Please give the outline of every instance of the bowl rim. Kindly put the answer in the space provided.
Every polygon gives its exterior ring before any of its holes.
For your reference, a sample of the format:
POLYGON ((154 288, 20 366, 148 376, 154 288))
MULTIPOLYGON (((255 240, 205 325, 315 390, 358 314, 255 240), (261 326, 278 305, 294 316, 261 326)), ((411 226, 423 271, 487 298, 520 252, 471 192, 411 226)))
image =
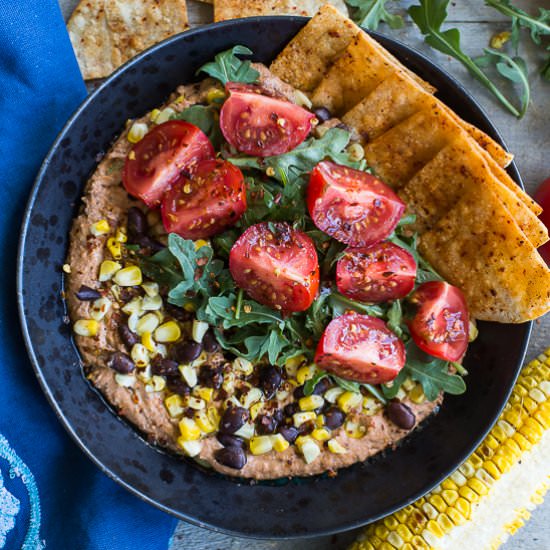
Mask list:
MULTIPOLYGON (((487 419, 486 427, 477 437, 471 449, 457 457, 453 466, 435 478, 431 484, 392 508, 374 515, 367 522, 359 520, 342 524, 337 528, 330 528, 305 534, 292 535, 284 534, 257 534, 219 527, 214 524, 197 519, 160 502, 126 481, 104 464, 88 447, 84 439, 78 435, 51 391, 34 349, 24 309, 23 281, 24 277, 24 253, 30 219, 44 176, 57 149, 74 122, 105 89, 110 87, 119 76, 140 63, 149 55, 190 36, 209 32, 213 28, 229 28, 241 25, 260 24, 266 20, 275 20, 282 23, 299 21, 305 23, 312 18, 292 15, 274 15, 249 17, 208 24, 190 29, 172 36, 150 47, 129 60, 118 68, 84 99, 67 120, 58 134, 41 164, 31 189, 22 220, 18 244, 16 268, 16 296, 20 324, 26 349, 42 391, 62 426, 84 454, 106 475, 133 495, 172 516, 196 526, 227 535, 249 539, 264 540, 289 540, 308 539, 340 533, 359 528, 390 515, 414 502, 435 488, 472 454, 493 427, 508 400, 522 368, 533 327, 533 320, 523 324, 526 330, 521 347, 518 351, 518 358, 512 382, 492 417, 487 419)), ((468 100, 470 109, 483 119, 487 132, 507 150, 506 144, 484 109, 467 89, 450 73, 421 52, 399 40, 378 32, 366 31, 377 40, 392 44, 408 54, 412 54, 422 65, 438 73, 468 100)), ((524 190, 524 185, 516 165, 513 160, 508 167, 515 182, 524 190)))

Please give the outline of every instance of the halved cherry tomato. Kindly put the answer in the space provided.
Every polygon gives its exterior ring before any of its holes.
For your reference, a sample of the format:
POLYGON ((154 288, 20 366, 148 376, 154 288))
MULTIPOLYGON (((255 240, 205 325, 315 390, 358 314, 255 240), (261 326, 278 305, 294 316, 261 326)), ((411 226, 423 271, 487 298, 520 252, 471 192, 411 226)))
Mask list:
MULTIPOLYGON (((534 198, 541 206, 543 210, 539 217, 546 227, 550 229, 550 178, 548 178, 540 185, 535 193, 534 198)), ((546 263, 550 265, 550 241, 539 248, 538 251, 546 262, 546 263)))
POLYGON ((390 242, 382 242, 369 247, 349 248, 344 250, 343 255, 337 262, 336 273, 336 283, 339 291, 346 296, 356 300, 373 303, 383 302, 402 298, 411 292, 414 286, 416 275, 416 263, 412 255, 404 249, 390 242))
POLYGON ((239 168, 228 161, 211 159, 203 161, 196 165, 191 176, 182 175, 164 195, 161 205, 161 210, 164 226, 167 232, 174 232, 185 238, 193 239, 206 238, 221 232, 228 227, 236 223, 246 209, 246 190, 243 175, 239 168))
POLYGON ((405 205, 389 187, 372 175, 327 161, 321 161, 311 172, 307 193, 307 203, 310 215, 318 228, 337 240, 355 247, 372 245, 383 240, 390 235, 399 221, 405 209, 405 205))
POLYGON ((223 104, 220 114, 220 128, 227 141, 239 151, 250 155, 263 157, 285 153, 293 149, 305 140, 312 127, 312 121, 315 115, 299 106, 283 99, 269 97, 261 87, 230 82, 225 86, 230 96, 223 104))
POLYGON ((364 383, 377 384, 392 381, 404 366, 406 355, 404 344, 386 325, 381 319, 352 312, 340 316, 332 320, 327 326, 317 347, 314 362, 320 368, 332 372, 340 377, 364 383))
POLYGON ((190 173, 198 162, 215 157, 215 151, 207 136, 197 127, 187 122, 180 120, 172 120, 158 125, 148 132, 139 142, 134 145, 127 156, 122 175, 122 181, 125 188, 128 193, 140 199, 151 208, 158 205, 163 194, 182 172, 190 173))
POLYGON ((288 223, 259 223, 248 228, 235 243, 230 251, 229 264, 231 273, 237 285, 246 291, 249 296, 260 303, 285 312, 303 311, 309 307, 315 298, 319 284, 319 269, 317 255, 313 241, 304 233, 294 229, 288 223))
POLYGON ((450 361, 457 361, 461 359, 466 351, 469 339, 469 315, 465 299, 460 289, 442 281, 432 281, 420 285, 410 298, 411 302, 417 306, 417 311, 409 326, 413 340, 421 350, 433 356, 450 361))

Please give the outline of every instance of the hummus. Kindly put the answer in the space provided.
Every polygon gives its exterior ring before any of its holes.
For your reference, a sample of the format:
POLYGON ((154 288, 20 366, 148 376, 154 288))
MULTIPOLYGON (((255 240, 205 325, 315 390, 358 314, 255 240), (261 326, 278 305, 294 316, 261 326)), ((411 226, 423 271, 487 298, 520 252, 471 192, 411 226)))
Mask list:
MULTIPOLYGON (((226 475, 262 479, 319 474, 352 465, 396 444, 436 410, 441 401, 429 402, 423 396, 419 385, 409 380, 398 396, 414 417, 413 426, 406 430, 391 421, 383 404, 367 393, 354 396, 325 379, 320 382, 319 399, 324 403, 299 422, 296 416, 303 393, 302 385, 315 370, 299 357, 277 371, 278 383, 271 397, 266 394, 263 378, 269 365, 252 365, 220 350, 217 345, 204 346, 193 332, 194 314, 168 305, 163 290, 138 284, 125 286, 106 274, 101 282, 98 275, 108 261, 126 267, 136 264, 133 250, 125 244, 129 208, 138 208, 146 213, 151 237, 162 243, 166 238, 158 215, 127 194, 121 183, 121 173, 124 161, 131 148, 127 128, 115 142, 86 184, 81 211, 72 226, 67 264, 66 300, 72 322, 96 320, 87 330, 86 323, 74 334, 86 376, 120 415, 130 422, 152 443, 179 454, 188 455, 226 475), (147 345, 145 330, 137 340, 149 352, 142 364, 136 361, 126 370, 112 362, 117 352, 134 360, 134 352, 121 335, 121 329, 152 313, 158 320, 152 326, 174 321, 182 332, 176 342, 147 345), (229 407, 239 407, 246 411, 247 421, 234 435, 246 447, 246 463, 240 468, 231 467, 219 459, 223 446, 218 437, 229 407), (179 360, 177 373, 165 376, 159 362, 173 359, 176 347, 195 341, 195 357, 186 363, 179 360), (200 425, 200 433, 186 438, 194 444, 182 445, 181 432, 185 418, 200 425), (295 427, 300 437, 289 445, 285 437, 272 438, 281 426, 295 427), (329 429, 327 419, 336 409, 342 418, 329 429), (253 438, 266 447, 252 453, 253 438), (142 309, 148 296, 156 308, 142 309), (83 286, 90 296, 83 297, 83 286)), ((208 79, 201 83, 179 87, 165 106, 178 112, 196 103, 204 103, 215 81, 208 79)), ((261 74, 261 84, 277 94, 295 100, 294 89, 270 74, 266 67, 255 65, 261 74)), ((136 121, 152 128, 152 113, 136 121)))

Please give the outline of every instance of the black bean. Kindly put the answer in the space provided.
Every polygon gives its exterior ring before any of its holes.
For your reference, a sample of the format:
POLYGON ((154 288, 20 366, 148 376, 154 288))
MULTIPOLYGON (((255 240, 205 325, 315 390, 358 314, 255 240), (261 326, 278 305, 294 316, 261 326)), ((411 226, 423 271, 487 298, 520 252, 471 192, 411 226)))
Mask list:
POLYGON ((260 373, 260 385, 265 395, 266 399, 271 399, 274 395, 278 389, 282 381, 282 377, 281 372, 279 368, 273 365, 270 365, 263 367, 260 373))
POLYGON ((285 406, 283 410, 285 415, 286 416, 291 417, 297 412, 298 412, 299 408, 298 404, 294 402, 293 402, 286 405, 285 406))
POLYGON ((300 435, 307 435, 311 433, 315 428, 315 423, 312 421, 308 421, 303 423, 298 427, 298 431, 300 435))
POLYGON ((313 111, 316 117, 319 121, 321 123, 325 122, 331 118, 331 114, 329 110, 324 107, 319 107, 321 108, 318 108, 313 111))
POLYGON ((131 207, 128 211, 127 229, 128 235, 128 239, 130 243, 136 243, 140 236, 146 235, 148 229, 148 225, 146 215, 139 208, 135 207, 131 207))
POLYGON ((178 306, 165 302, 164 306, 166 313, 175 319, 183 322, 191 320, 193 314, 189 312, 178 306))
POLYGON ((224 447, 224 448, 217 450, 214 455, 217 462, 227 467, 238 470, 242 469, 245 465, 247 461, 246 454, 244 450, 238 447, 224 447))
POLYGON ((219 430, 220 432, 232 434, 239 430, 249 418, 249 411, 242 407, 236 407, 230 406, 225 412, 221 420, 219 430))
POLYGON ((201 367, 198 378, 200 384, 204 386, 210 387, 218 390, 221 386, 224 378, 223 373, 223 367, 221 366, 215 367, 206 365, 201 367))
POLYGON ((237 436, 232 435, 218 432, 216 437, 221 444, 225 447, 234 447, 245 448, 245 440, 237 436))
POLYGON ((122 352, 114 352, 109 359, 108 366, 119 373, 126 374, 130 373, 136 368, 130 357, 126 354, 122 352))
POLYGON ((256 421, 256 429, 259 434, 264 435, 270 434, 274 433, 277 428, 278 424, 277 420, 271 415, 266 414, 264 415, 259 415, 256 421))
POLYGON ((325 393, 329 388, 331 385, 331 383, 328 378, 323 378, 316 384, 314 388, 312 393, 315 395, 321 395, 325 393))
POLYGON ((290 444, 294 443, 297 438, 299 434, 298 430, 294 427, 292 426, 286 427, 288 426, 282 426, 284 427, 280 427, 279 432, 290 444))
POLYGON ((175 359, 176 360, 181 363, 189 363, 197 359, 202 351, 202 345, 196 342, 192 341, 187 341, 177 345, 172 348, 172 353, 175 359))
POLYGON ((219 349, 219 345, 217 340, 214 334, 210 329, 205 334, 202 341, 203 346, 206 352, 211 353, 215 352, 219 349))
POLYGON ((336 429, 340 427, 344 422, 346 417, 345 413, 338 408, 332 405, 324 414, 325 418, 325 424, 327 428, 331 429, 336 429))
POLYGON ((162 243, 146 235, 142 235, 136 239, 136 243, 143 249, 149 249, 152 253, 157 252, 164 249, 166 247, 162 243))
POLYGON ((294 399, 298 400, 303 397, 305 396, 304 390, 304 386, 298 386, 294 389, 293 394, 294 399))
POLYGON ((139 342, 139 338, 137 334, 130 330, 126 323, 122 323, 118 325, 118 331, 121 339, 124 344, 129 351, 132 347, 139 342))
POLYGON ((277 424, 281 424, 282 423, 284 419, 284 415, 282 410, 280 409, 274 409, 271 413, 277 424))
POLYGON ((389 419, 400 428, 405 429, 411 429, 415 423, 415 415, 407 405, 397 400, 394 400, 389 403, 386 408, 389 419))
POLYGON ((179 376, 178 363, 175 361, 157 356, 152 362, 151 367, 152 373, 156 375, 169 376, 179 376))
POLYGON ((190 388, 179 374, 175 376, 167 376, 166 379, 167 386, 169 390, 180 395, 186 395, 190 394, 190 388))
POLYGON ((133 287, 121 287, 119 291, 119 296, 121 301, 125 303, 129 302, 134 298, 142 295, 143 292, 141 288, 135 286, 133 287))
POLYGON ((75 293, 77 298, 81 301, 93 301, 97 299, 101 298, 101 293, 94 289, 85 285, 81 285, 80 289, 75 293))

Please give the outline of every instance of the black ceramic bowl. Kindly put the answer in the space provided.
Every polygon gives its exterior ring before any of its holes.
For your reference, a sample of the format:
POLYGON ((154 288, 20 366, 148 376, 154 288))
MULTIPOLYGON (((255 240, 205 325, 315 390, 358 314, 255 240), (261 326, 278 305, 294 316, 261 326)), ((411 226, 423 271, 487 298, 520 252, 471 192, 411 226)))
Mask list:
MULTIPOLYGON (((238 43, 253 49, 256 59, 268 63, 308 20, 296 17, 272 17, 231 21, 186 32, 148 50, 121 68, 84 102, 64 128, 44 162, 31 195, 22 229, 18 268, 19 307, 28 350, 42 388, 64 427, 99 468, 134 494, 172 514, 197 525, 244 536, 271 538, 322 535, 357 527, 395 511, 422 496, 456 468, 479 443, 499 415, 520 369, 531 326, 480 323, 480 335, 468 352, 466 360, 468 391, 464 396, 447 396, 440 413, 396 450, 369 462, 341 471, 335 479, 324 477, 280 483, 250 485, 204 472, 185 460, 177 459, 147 445, 133 429, 117 418, 85 381, 64 313, 61 268, 66 254, 71 221, 78 208, 83 187, 97 160, 124 126, 126 119, 136 117, 161 103, 178 84, 195 80, 195 71, 217 53, 238 43)), ((382 44, 414 71, 437 87, 441 98, 461 116, 500 141, 499 135, 474 100, 455 80, 418 53, 390 39, 375 34, 382 44)), ((511 175, 520 183, 515 166, 510 167, 511 175)))

